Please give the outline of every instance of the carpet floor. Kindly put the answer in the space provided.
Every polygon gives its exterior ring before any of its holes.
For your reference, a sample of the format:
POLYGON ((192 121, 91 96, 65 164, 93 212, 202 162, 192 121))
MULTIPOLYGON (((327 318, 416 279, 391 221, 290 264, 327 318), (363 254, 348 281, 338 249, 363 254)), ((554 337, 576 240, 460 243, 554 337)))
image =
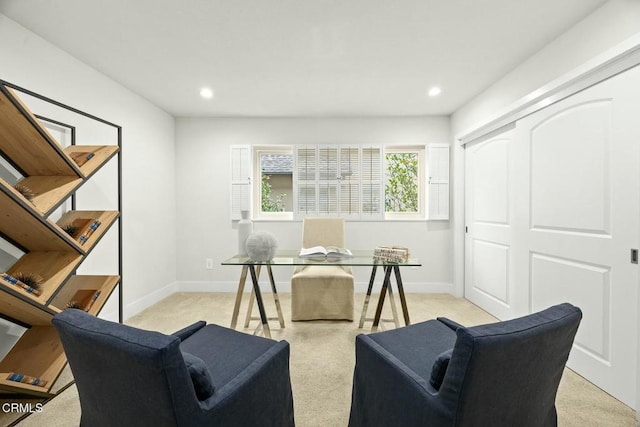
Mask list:
MULTIPOLYGON (((358 329, 358 322, 319 321, 305 322, 293 322, 289 320, 290 294, 282 293, 281 300, 285 321, 285 329, 280 329, 275 321, 270 322, 273 339, 286 339, 291 345, 290 371, 294 398, 295 419, 297 427, 343 427, 347 425, 350 406, 352 378, 355 359, 354 342, 356 335, 368 332, 372 323, 367 322, 364 329, 358 329)), ((635 411, 604 392, 569 369, 565 369, 557 397, 557 407, 560 426, 630 426, 636 426, 635 411)), ((128 320, 128 324, 145 329, 169 333, 198 320, 229 326, 235 295, 231 293, 176 293, 128 320)), ((466 326, 492 322, 496 319, 466 300, 443 294, 408 294, 407 298, 412 324, 444 315, 466 326)), ((45 405, 42 412, 32 414, 17 425, 26 427, 31 426, 66 427, 80 424, 80 407, 76 387, 72 386, 45 405)), ((264 294, 264 299, 268 316, 276 316, 272 294, 264 294)), ((14 414, 0 414, 0 425, 7 425, 18 417, 14 414)), ((243 302, 238 326, 242 330, 247 304, 248 294, 243 302)), ((356 316, 358 320, 364 295, 356 294, 356 316)), ((68 367, 58 383, 65 384, 71 377, 68 367)), ((245 332, 252 333, 258 322, 254 320, 245 332)), ((392 317, 387 303, 382 318, 392 317)), ((375 310, 373 302, 369 308, 369 316, 375 310)), ((392 323, 386 322, 384 326, 391 329, 392 323)), ((254 306, 254 317, 258 311, 254 306)))

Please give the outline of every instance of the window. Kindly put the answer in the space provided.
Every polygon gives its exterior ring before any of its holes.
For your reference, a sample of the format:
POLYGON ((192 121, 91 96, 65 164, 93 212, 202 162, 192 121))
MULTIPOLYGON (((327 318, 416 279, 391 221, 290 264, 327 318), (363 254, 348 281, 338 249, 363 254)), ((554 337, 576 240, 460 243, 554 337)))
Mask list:
POLYGON ((424 148, 420 147, 390 147, 385 149, 384 173, 385 177, 384 187, 385 201, 385 219, 424 218, 425 214, 424 205, 425 205, 424 148))
POLYGON ((256 177, 256 184, 254 188, 254 218, 291 219, 293 214, 293 149, 287 145, 277 147, 254 147, 254 177, 256 177))
POLYGON ((319 145, 273 146, 232 146, 232 164, 231 197, 232 219, 239 219, 241 210, 252 208, 253 219, 298 219, 308 216, 339 216, 349 219, 363 220, 402 219, 449 219, 449 146, 445 144, 431 144, 426 146, 389 146, 383 151, 381 146, 319 145))

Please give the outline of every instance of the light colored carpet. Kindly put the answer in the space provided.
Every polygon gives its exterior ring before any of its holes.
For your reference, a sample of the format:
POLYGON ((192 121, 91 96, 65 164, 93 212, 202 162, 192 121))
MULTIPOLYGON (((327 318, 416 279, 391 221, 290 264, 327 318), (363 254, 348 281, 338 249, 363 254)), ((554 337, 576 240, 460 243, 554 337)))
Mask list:
MULTIPOLYGON (((350 403, 352 379, 355 358, 354 349, 355 336, 369 329, 359 330, 357 322, 335 322, 331 321, 289 322, 290 294, 282 293, 281 300, 286 324, 285 329, 278 329, 276 321, 270 321, 273 339, 285 339, 291 343, 291 361, 290 365, 296 425, 300 427, 343 427, 347 425, 350 403)), ((634 411, 602 391, 567 368, 560 385, 557 401, 559 426, 636 426, 634 411)), ((229 326, 234 300, 234 293, 176 293, 126 322, 137 327, 169 333, 198 320, 229 326)), ((444 316, 466 325, 494 322, 494 318, 468 301, 441 294, 412 294, 407 296, 412 323, 444 316)), ((57 426, 64 427, 79 425, 80 409, 76 388, 72 386, 45 406, 43 412, 34 414, 25 419, 19 426, 57 426)), ((275 316, 272 294, 264 294, 268 316, 275 316)), ((363 302, 363 294, 356 296, 357 319, 363 302)), ((243 324, 248 295, 242 305, 240 328, 243 324)), ((0 414, 0 425, 6 425, 10 420, 0 414)), ((383 317, 391 317, 388 305, 383 317)), ((368 313, 373 313, 375 307, 372 303, 368 313)), ((369 321, 364 328, 372 326, 369 321)), ((258 322, 252 321, 254 327, 258 322)))

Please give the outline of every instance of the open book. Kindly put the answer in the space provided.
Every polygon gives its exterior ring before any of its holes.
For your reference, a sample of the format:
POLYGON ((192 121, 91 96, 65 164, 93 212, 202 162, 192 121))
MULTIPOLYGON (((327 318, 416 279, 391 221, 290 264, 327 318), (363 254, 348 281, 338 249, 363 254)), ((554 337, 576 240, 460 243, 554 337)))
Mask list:
POLYGON ((315 246, 308 248, 301 248, 299 255, 301 257, 321 257, 349 257, 353 256, 349 249, 332 246, 325 247, 321 246, 315 246))

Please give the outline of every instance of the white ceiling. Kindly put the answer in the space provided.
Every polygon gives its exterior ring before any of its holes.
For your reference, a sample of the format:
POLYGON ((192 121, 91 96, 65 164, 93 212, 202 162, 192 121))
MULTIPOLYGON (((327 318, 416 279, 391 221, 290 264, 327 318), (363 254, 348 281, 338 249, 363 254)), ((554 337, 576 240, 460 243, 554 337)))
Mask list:
POLYGON ((156 0, 0 0, 0 12, 157 105, 174 116, 342 116, 450 114, 601 5, 604 0, 156 0), (212 100, 203 100, 198 93, 201 86, 210 86, 216 93, 212 100), (426 91, 433 85, 442 86, 443 94, 436 98, 427 98, 426 91))

